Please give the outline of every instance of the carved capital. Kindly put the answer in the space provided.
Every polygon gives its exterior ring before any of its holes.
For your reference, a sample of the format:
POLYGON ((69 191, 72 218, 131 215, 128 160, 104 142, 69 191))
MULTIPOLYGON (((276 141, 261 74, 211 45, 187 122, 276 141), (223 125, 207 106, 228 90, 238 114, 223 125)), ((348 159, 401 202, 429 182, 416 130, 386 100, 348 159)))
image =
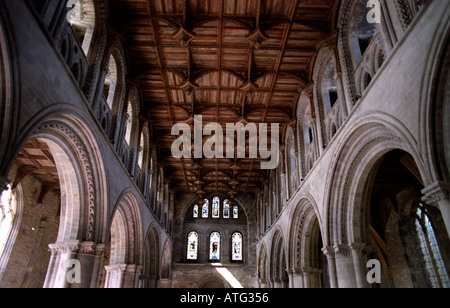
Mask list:
POLYGON ((446 200, 450 199, 450 183, 446 182, 436 182, 422 190, 423 195, 422 200, 426 203, 430 205, 437 206, 440 201, 446 200))
POLYGON ((54 244, 50 244, 49 247, 52 252, 65 253, 69 252, 73 252, 74 253, 78 251, 81 245, 78 241, 69 241, 67 242, 59 242, 54 244))
POLYGON ((78 253, 87 254, 91 254, 92 256, 95 252, 95 244, 92 242, 81 242, 79 246, 78 253))
POLYGON ((327 256, 327 258, 334 258, 335 256, 335 252, 334 248, 330 246, 325 246, 327 247, 322 248, 322 251, 325 256, 327 256))
POLYGON ((359 252, 361 252, 366 248, 366 244, 360 243, 353 243, 349 245, 350 249, 355 250, 359 252))
POLYGON ((348 257, 351 256, 351 251, 350 247, 346 244, 339 244, 334 246, 333 246, 336 256, 344 257, 348 257))
POLYGON ((127 265, 125 264, 121 264, 117 265, 113 265, 105 266, 105 268, 108 273, 115 272, 125 272, 127 269, 127 265))

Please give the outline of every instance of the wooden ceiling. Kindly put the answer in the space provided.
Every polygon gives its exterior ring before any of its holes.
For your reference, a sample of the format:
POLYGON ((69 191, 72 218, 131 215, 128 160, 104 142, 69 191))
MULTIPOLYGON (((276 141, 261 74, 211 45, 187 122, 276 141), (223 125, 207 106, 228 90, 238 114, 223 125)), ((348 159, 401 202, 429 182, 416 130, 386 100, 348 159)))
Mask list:
POLYGON ((110 29, 122 38, 129 64, 129 80, 140 86, 142 103, 141 119, 149 122, 152 130, 152 143, 157 145, 160 152, 160 162, 165 168, 173 190, 199 193, 224 192, 232 195, 241 192, 258 192, 267 181, 269 172, 260 170, 259 159, 174 159, 171 154, 171 146, 176 137, 170 135, 173 124, 182 122, 192 124, 193 115, 203 115, 203 125, 213 122, 219 123, 225 128, 227 123, 280 123, 281 135, 288 124, 295 124, 295 113, 300 91, 309 83, 318 47, 333 34, 338 0, 116 0, 110 2, 110 29))

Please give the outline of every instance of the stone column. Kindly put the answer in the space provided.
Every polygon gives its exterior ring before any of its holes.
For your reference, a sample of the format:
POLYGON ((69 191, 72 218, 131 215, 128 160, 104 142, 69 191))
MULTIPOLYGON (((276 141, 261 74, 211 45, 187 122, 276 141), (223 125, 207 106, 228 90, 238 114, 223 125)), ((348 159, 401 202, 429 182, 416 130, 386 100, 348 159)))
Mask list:
POLYGON ((301 269, 293 269, 293 288, 304 288, 303 275, 301 269))
POLYGON ((106 275, 105 288, 123 288, 124 284, 124 274, 127 268, 127 264, 121 264, 119 265, 110 265, 105 267, 107 273, 106 275))
POLYGON ((90 284, 90 288, 97 288, 98 286, 99 278, 101 270, 102 261, 104 254, 106 250, 106 246, 103 244, 99 244, 95 246, 95 253, 92 268, 91 280, 90 284))
POLYGON ((301 270, 303 274, 303 284, 305 289, 311 288, 311 268, 307 267, 303 267, 301 270))
POLYGON ((337 277, 336 266, 335 257, 335 253, 334 248, 330 247, 324 247, 322 250, 325 256, 327 257, 328 269, 330 280, 330 287, 333 288, 338 288, 337 277))
POLYGON ((350 245, 350 247, 353 259, 354 265, 355 275, 358 288, 367 288, 368 284, 367 279, 365 273, 365 269, 363 265, 364 264, 363 255, 362 253, 366 245, 364 244, 359 243, 355 243, 350 245))
POLYGON ((69 266, 69 261, 76 260, 77 254, 80 244, 78 241, 69 241, 67 242, 62 242, 49 245, 51 253, 51 257, 49 267, 44 285, 44 288, 69 288, 69 282, 67 278, 69 270, 71 269, 69 266))
POLYGON ((321 288, 322 286, 322 274, 324 272, 320 269, 313 269, 311 273, 312 277, 312 284, 314 288, 321 288))
POLYGON ((344 244, 339 244, 334 246, 335 254, 336 271, 337 275, 338 285, 339 288, 357 288, 357 283, 355 275, 355 268, 351 250, 348 245, 344 244))
POLYGON ((425 188, 422 192, 424 194, 423 201, 428 204, 439 208, 447 230, 448 235, 450 236, 450 183, 446 182, 436 182, 431 185, 425 188))
POLYGON ((294 277, 295 269, 288 269, 289 282, 289 286, 288 287, 292 289, 293 288, 295 288, 294 277))

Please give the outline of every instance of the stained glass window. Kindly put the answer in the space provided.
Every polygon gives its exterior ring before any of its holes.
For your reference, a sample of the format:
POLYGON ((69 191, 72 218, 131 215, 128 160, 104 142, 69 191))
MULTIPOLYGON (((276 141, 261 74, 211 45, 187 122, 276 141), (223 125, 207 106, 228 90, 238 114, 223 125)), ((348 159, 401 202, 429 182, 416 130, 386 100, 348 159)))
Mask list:
POLYGON ((243 259, 243 238, 241 233, 234 233, 232 237, 232 261, 242 261, 243 259))
POLYGON ((230 218, 230 207, 229 200, 225 200, 224 202, 223 209, 223 218, 228 219, 230 218))
POLYGON ((208 212, 209 210, 209 200, 205 199, 204 202, 202 209, 202 218, 208 218, 209 214, 208 212))
POLYGON ((212 217, 215 218, 220 218, 220 199, 217 197, 213 199, 212 208, 212 217))
POLYGON ((210 258, 209 256, 210 261, 220 261, 220 234, 217 232, 213 232, 210 236, 210 258))
POLYGON ((198 256, 198 233, 194 231, 189 233, 188 238, 187 258, 189 260, 197 260, 198 256))
POLYGON ((194 218, 198 218, 199 214, 199 207, 198 205, 194 205, 193 210, 193 216, 194 218))
POLYGON ((238 219, 239 217, 239 210, 238 206, 234 206, 233 209, 233 217, 234 219, 238 219))
POLYGON ((438 244, 436 239, 434 230, 429 219, 426 209, 420 204, 416 213, 416 230, 420 241, 421 251, 425 262, 425 266, 429 280, 433 288, 450 288, 450 283, 448 274, 444 265, 438 244))

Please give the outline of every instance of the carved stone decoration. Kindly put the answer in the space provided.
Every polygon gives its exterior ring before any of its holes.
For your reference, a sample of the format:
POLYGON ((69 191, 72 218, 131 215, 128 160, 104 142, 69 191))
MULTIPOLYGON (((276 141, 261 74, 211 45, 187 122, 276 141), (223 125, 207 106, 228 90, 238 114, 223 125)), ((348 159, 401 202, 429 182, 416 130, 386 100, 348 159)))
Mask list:
POLYGON ((362 140, 359 146, 353 149, 353 153, 349 159, 350 165, 346 168, 346 172, 342 190, 340 193, 340 199, 337 201, 339 205, 338 219, 339 233, 338 231, 339 236, 338 241, 339 244, 347 243, 348 237, 347 230, 347 221, 346 217, 349 204, 349 198, 352 187, 352 181, 355 177, 355 173, 358 165, 369 149, 377 142, 381 140, 391 140, 400 143, 402 142, 401 138, 394 134, 388 133, 382 131, 371 135, 362 140))
POLYGON ((84 179, 83 184, 85 188, 87 205, 86 212, 87 219, 85 239, 88 242, 93 240, 95 215, 95 186, 91 164, 89 160, 88 155, 84 146, 76 135, 68 128, 60 124, 45 124, 33 132, 33 135, 47 134, 50 131, 55 131, 59 134, 63 135, 65 140, 69 142, 72 148, 75 150, 79 160, 80 167, 82 167, 83 179, 84 179))

